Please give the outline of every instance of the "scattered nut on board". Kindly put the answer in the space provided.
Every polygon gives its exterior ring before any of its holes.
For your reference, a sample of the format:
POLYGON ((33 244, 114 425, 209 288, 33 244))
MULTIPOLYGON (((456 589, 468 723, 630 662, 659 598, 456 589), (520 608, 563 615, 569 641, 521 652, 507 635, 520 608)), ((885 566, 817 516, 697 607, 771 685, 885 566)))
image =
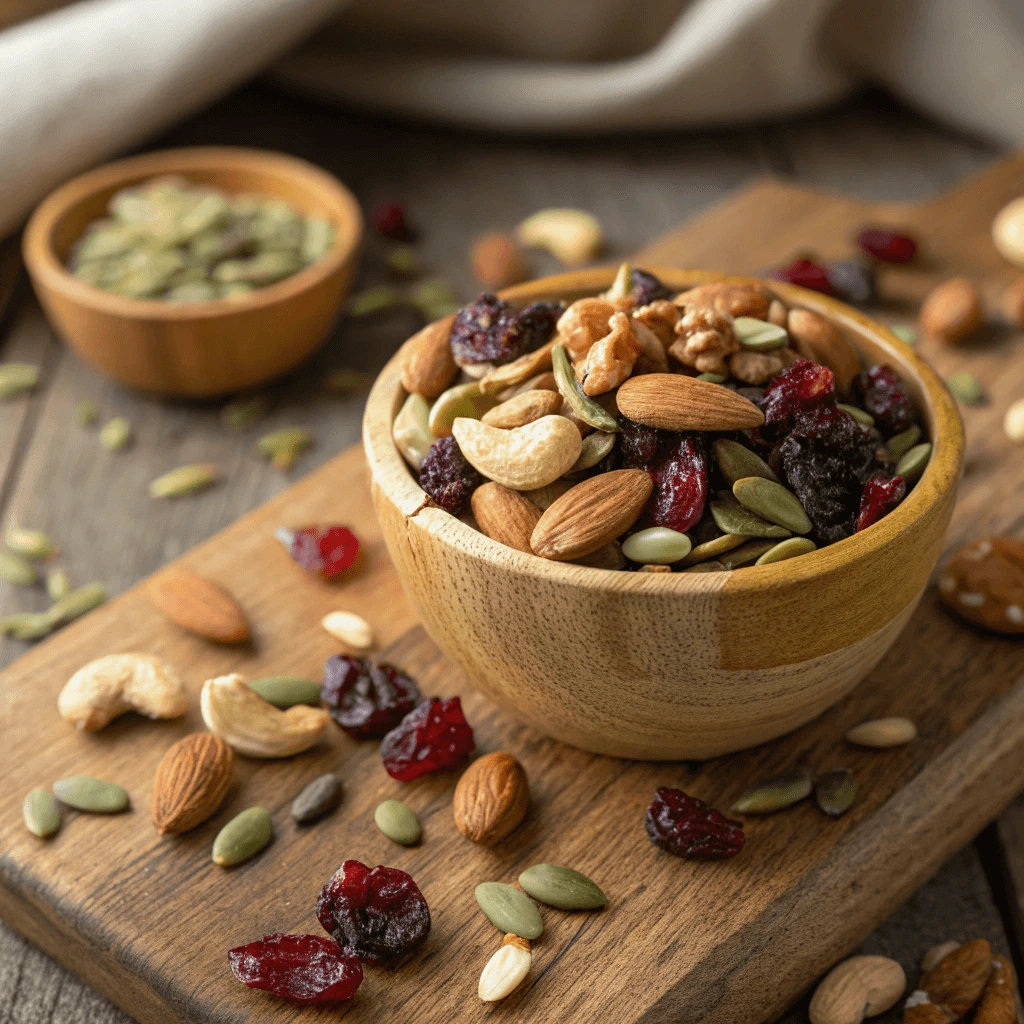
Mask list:
POLYGON ((321 625, 325 630, 347 647, 357 653, 367 653, 374 645, 374 638, 372 629, 365 619, 350 611, 338 610, 329 613, 322 618, 321 625))
POLYGON ((968 622, 996 632, 1013 635, 1024 634, 1024 541, 1009 537, 995 536, 975 542, 961 549, 946 566, 939 579, 938 588, 941 598, 951 610, 968 622))
POLYGON ((959 277, 948 280, 934 289, 925 299, 920 309, 919 320, 921 328, 924 333, 945 343, 955 345, 964 341, 982 326, 984 315, 979 294, 973 283, 966 278, 959 277))
POLYGON ((813 995, 809 1008, 810 1024, 857 1024, 865 1018, 877 1016, 894 1006, 906 990, 906 977, 899 963, 884 956, 854 956, 842 962, 832 969, 819 984, 813 995))

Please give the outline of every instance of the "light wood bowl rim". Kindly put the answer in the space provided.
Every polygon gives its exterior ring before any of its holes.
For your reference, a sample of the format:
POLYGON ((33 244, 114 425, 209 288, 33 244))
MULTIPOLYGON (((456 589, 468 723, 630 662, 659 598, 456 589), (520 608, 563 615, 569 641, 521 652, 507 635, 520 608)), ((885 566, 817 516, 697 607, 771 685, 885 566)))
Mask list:
POLYGON ((228 146, 203 146, 161 150, 111 162, 77 176, 54 190, 36 207, 25 228, 22 247, 25 266, 41 286, 60 294, 69 302, 130 321, 184 323, 261 310, 295 298, 338 273, 357 254, 363 235, 363 214, 354 194, 332 174, 302 159, 274 151, 228 146), (186 303, 127 297, 104 291, 77 279, 64 265, 52 245, 55 229, 68 212, 101 191, 168 174, 179 174, 187 178, 190 173, 234 169, 277 177, 289 177, 321 192, 345 212, 343 223, 337 223, 335 242, 326 256, 289 277, 237 299, 222 298, 186 303))
MULTIPOLYGON (((931 505, 929 493, 939 502, 957 487, 961 473, 964 449, 964 429, 955 402, 940 378, 912 347, 865 314, 829 296, 784 282, 721 273, 644 265, 671 288, 726 281, 763 284, 790 304, 812 309, 838 322, 866 329, 904 376, 910 374, 922 391, 933 451, 927 469, 905 500, 878 523, 843 540, 799 557, 763 566, 744 566, 727 574, 730 593, 761 594, 781 586, 808 581, 836 571, 886 547, 925 517, 931 505)), ((440 509, 429 505, 410 518, 411 522, 468 557, 483 559, 498 569, 541 580, 567 582, 593 592, 644 594, 655 592, 690 594, 705 592, 720 574, 644 573, 599 569, 550 560, 507 547, 440 509)), ((401 348, 379 374, 368 398, 364 420, 364 444, 374 482, 397 508, 409 507, 410 496, 426 497, 394 444, 390 427, 401 388, 401 348)), ((523 302, 577 292, 595 293, 608 288, 614 279, 616 267, 573 271, 538 279, 499 292, 504 300, 523 302)))

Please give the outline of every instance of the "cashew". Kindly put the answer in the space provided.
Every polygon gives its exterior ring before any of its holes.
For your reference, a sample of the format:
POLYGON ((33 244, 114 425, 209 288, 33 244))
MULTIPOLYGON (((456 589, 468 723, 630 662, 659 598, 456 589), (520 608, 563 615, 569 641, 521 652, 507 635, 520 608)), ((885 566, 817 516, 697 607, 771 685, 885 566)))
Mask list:
POLYGON ((544 416, 557 413, 562 406, 563 398, 557 391, 545 390, 535 390, 525 392, 506 401, 485 413, 482 418, 483 423, 500 428, 509 429, 524 425, 544 416))
POLYGON ((327 711, 299 704, 283 711, 266 701, 247 685, 242 676, 236 673, 207 680, 203 685, 201 696, 201 713, 207 727, 241 754, 257 758, 283 758, 305 751, 317 743, 328 727, 329 717, 327 711))
POLYGON ((566 418, 558 415, 547 415, 526 425, 508 430, 493 427, 473 419, 459 418, 454 421, 453 433, 465 458, 484 476, 513 490, 526 491, 541 488, 557 479, 570 469, 580 455, 582 442, 579 430, 566 418))
POLYGON ((537 212, 522 222, 516 230, 516 237, 520 244, 526 247, 546 250, 569 267, 583 265, 596 257, 603 246, 603 233, 600 223, 590 214, 581 210, 562 208, 549 208, 537 212))
POLYGON ((425 399, 417 393, 410 393, 394 421, 392 428, 392 434, 394 442, 399 451, 409 464, 418 471, 421 467, 422 463, 435 439, 430 432, 429 425, 430 408, 425 399))
POLYGON ((873 1017, 894 1006, 906 989, 906 978, 902 967, 894 960, 880 956, 854 956, 840 963, 821 981, 812 998, 809 1008, 810 1024, 858 1024, 867 1017, 873 1017))
POLYGON ((85 731, 97 731, 122 714, 132 710, 151 718, 174 718, 184 714, 188 707, 183 684, 171 666, 160 658, 146 654, 128 653, 106 656, 91 662, 80 669, 68 680, 58 698, 58 708, 62 717, 85 731))

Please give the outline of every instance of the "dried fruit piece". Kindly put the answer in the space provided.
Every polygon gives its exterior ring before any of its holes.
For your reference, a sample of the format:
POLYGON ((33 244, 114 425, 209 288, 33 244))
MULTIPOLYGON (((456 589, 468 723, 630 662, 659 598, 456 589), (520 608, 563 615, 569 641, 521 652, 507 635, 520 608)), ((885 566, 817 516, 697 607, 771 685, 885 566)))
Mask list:
POLYGON ((414 681, 391 664, 345 655, 337 655, 326 661, 321 696, 331 716, 346 733, 356 739, 381 738, 400 724, 407 714, 413 710, 421 700, 421 695, 414 681))
POLYGON ((334 1004, 352 998, 358 989, 363 977, 362 965, 356 956, 343 950, 334 942, 319 936, 273 933, 253 942, 231 949, 227 955, 234 976, 249 987, 267 991, 279 997, 301 1005, 334 1004))
POLYGON ((677 856, 701 859, 720 859, 732 857, 739 853, 745 842, 742 823, 727 818, 698 799, 689 796, 680 790, 668 787, 659 787, 646 813, 645 828, 652 843, 677 856))
POLYGON ((524 253, 514 237, 506 234, 495 232, 478 237, 472 244, 470 251, 470 262, 472 271, 477 280, 488 289, 501 289, 525 281, 530 275, 524 253))
POLYGON ((177 625, 207 639, 224 644, 236 644, 248 641, 250 634, 244 613, 235 600, 219 585, 183 568, 171 568, 158 573, 145 584, 145 592, 151 603, 177 625))
POLYGON ((788 265, 774 272, 772 276, 781 280, 828 295, 834 295, 835 291, 827 269, 822 265, 812 260, 804 258, 799 258, 794 260, 788 265))
POLYGON ((451 351, 456 363, 463 366, 485 363, 497 365, 507 364, 535 350, 548 341, 563 310, 560 302, 535 302, 520 311, 493 295, 484 294, 456 314, 449 336, 451 351))
POLYGON ((381 757, 388 774, 399 781, 411 781, 426 774, 458 770, 469 760, 474 748, 473 732, 462 711, 460 697, 446 698, 433 697, 426 699, 385 736, 381 744, 381 757))
POLYGON ((364 653, 374 647, 374 637, 370 625, 360 616, 348 611, 337 610, 329 613, 322 618, 321 624, 324 629, 343 644, 357 653, 364 653))
POLYGON ((223 826, 216 836, 212 849, 212 861, 219 866, 226 867, 238 865, 252 858, 269 844, 273 837, 273 829, 271 815, 263 807, 251 807, 241 812, 223 826))
POLYGON ((529 786, 523 766, 511 755, 501 751, 487 754, 474 761, 461 776, 455 790, 453 804, 454 820, 461 834, 471 841, 486 846, 492 846, 509 835, 523 820, 529 805, 529 786))
POLYGON ((503 932, 513 934, 529 940, 537 939, 543 933, 543 922, 537 906, 522 891, 508 884, 496 882, 484 882, 475 888, 475 897, 480 908, 494 926, 503 932))
POLYGON ((1024 542, 1014 538, 997 536, 978 541, 961 549, 947 565, 939 580, 939 593, 943 600, 957 615, 971 623, 996 632, 1014 635, 1024 634, 1024 542))
POLYGON ((551 864, 536 864, 519 874, 519 884, 529 896, 541 903, 565 910, 588 910, 597 909, 607 904, 607 898, 603 891, 590 879, 580 872, 567 867, 551 864))
POLYGON ((892 959, 880 956, 855 956, 847 959, 832 969, 819 984, 811 1000, 808 1011, 811 1024, 858 1024, 866 1018, 878 1016, 896 1004, 906 989, 906 977, 900 964, 892 959))
POLYGON ((471 507, 478 526, 485 535, 508 546, 527 553, 532 553, 530 538, 541 515, 540 509, 523 495, 494 482, 488 482, 474 491, 471 500, 471 507))
POLYGON ((845 393, 854 377, 861 372, 861 362, 856 350, 834 323, 817 313, 804 309, 796 308, 789 311, 787 323, 792 345, 803 357, 832 370, 838 389, 845 393))
POLYGON ((906 493, 906 485, 902 476, 889 477, 883 471, 873 475, 865 484, 862 492, 856 525, 856 533, 880 520, 902 501, 906 493))
POLYGON ((968 278, 958 277, 945 282, 937 287, 924 299, 919 314, 919 322, 922 330, 928 335, 948 344, 959 344, 980 328, 984 320, 984 313, 979 292, 968 278))
POLYGON ((654 275, 638 268, 630 268, 630 287, 629 296, 637 308, 647 306, 656 301, 668 299, 671 294, 670 290, 654 275))
POLYGON ((916 241, 909 236, 884 228, 868 227, 860 230, 856 236, 856 244, 870 256, 888 263, 903 264, 913 259, 917 252, 918 247, 916 241))
POLYGON ((818 778, 815 785, 815 798, 820 809, 825 813, 834 817, 840 816, 850 809, 856 797, 857 788, 851 772, 847 769, 838 769, 826 773, 818 778))
POLYGON ((918 734, 915 724, 907 718, 892 717, 867 721, 847 730, 846 739, 855 744, 872 748, 883 749, 903 745, 914 740, 918 734))
POLYGON ((62 821, 60 810, 52 793, 44 788, 37 788, 27 794, 23 802, 23 819, 27 829, 33 834, 40 838, 46 838, 55 834, 60 828, 62 821))
POLYGON ((619 388, 616 399, 620 412, 629 419, 647 426, 670 431, 720 431, 739 430, 759 426, 766 421, 760 410, 746 399, 725 387, 682 375, 653 373, 632 377, 619 388))
POLYGON ((784 425, 790 422, 797 413, 809 410, 823 403, 834 401, 835 377, 830 369, 806 359, 797 361, 774 378, 765 389, 760 405, 766 425, 784 425))
POLYGON ((160 834, 180 834, 191 830, 216 813, 230 788, 234 758, 233 750, 220 738, 210 733, 195 733, 182 738, 167 751, 157 767, 153 788, 152 817, 157 830, 160 834))
POLYGON ((404 871, 379 865, 372 869, 357 860, 346 860, 322 890, 317 901, 316 912, 319 922, 343 949, 355 955, 366 964, 384 966, 394 963, 424 942, 431 927, 429 907, 414 879, 404 871))
POLYGON ((588 263, 599 255, 604 243, 602 227, 596 218, 583 210, 564 208, 547 208, 534 213, 518 226, 515 233, 520 244, 526 247, 546 250, 567 266, 574 267, 588 263))
POLYGON ((850 260, 848 261, 830 261, 826 267, 829 280, 836 294, 844 301, 857 305, 865 305, 873 303, 877 296, 877 282, 873 265, 863 260, 850 260))
POLYGON ((385 836, 400 845, 409 846, 419 842, 422 832, 419 820, 413 811, 404 802, 397 800, 388 800, 379 804, 374 813, 375 824, 385 836))
POLYGON ((371 224, 376 231, 385 237, 398 241, 407 241, 411 235, 406 210, 403 204, 397 202, 380 200, 370 208, 369 219, 371 224))
POLYGON ((80 774, 56 781, 52 787, 54 796, 64 804, 82 812, 108 814, 119 813, 127 809, 129 805, 128 793, 121 786, 84 774, 80 774))
POLYGON ((533 960, 529 941, 515 935, 507 934, 500 949, 494 953, 482 971, 478 985, 478 997, 485 1002, 496 1002, 505 998, 518 988, 528 975, 533 960))
POLYGON ((734 811, 744 814, 769 814, 793 805, 809 796, 813 788, 813 775, 805 768, 799 768, 794 770, 774 776, 756 784, 745 791, 732 807, 734 811))
POLYGON ((149 490, 151 496, 157 498, 179 497, 194 494, 213 486, 220 479, 220 473, 216 464, 201 464, 185 465, 169 471, 151 482, 149 490))
POLYGON ((853 380, 852 391, 854 398, 885 430, 888 435, 905 430, 916 421, 917 415, 914 405, 894 370, 887 365, 878 365, 864 371, 853 380))
POLYGON ((307 784, 293 800, 290 811, 292 818, 299 824, 309 824, 331 813, 340 805, 342 797, 342 781, 333 773, 325 773, 307 784))
POLYGON ((647 508, 650 519, 656 526, 684 533, 698 522, 703 514, 708 492, 707 463, 702 439, 694 435, 679 434, 669 438, 663 446, 662 453, 649 471, 655 487, 647 508))
POLYGON ((436 440, 428 451, 420 469, 419 485, 439 507, 453 515, 460 515, 464 512, 475 489, 483 483, 484 479, 474 466, 464 457, 456 437, 450 436, 436 440))
POLYGON ((347 526, 332 525, 325 527, 307 527, 291 531, 281 528, 274 533, 287 549, 291 558, 305 569, 318 575, 326 582, 332 581, 354 565, 359 553, 359 541, 347 526))

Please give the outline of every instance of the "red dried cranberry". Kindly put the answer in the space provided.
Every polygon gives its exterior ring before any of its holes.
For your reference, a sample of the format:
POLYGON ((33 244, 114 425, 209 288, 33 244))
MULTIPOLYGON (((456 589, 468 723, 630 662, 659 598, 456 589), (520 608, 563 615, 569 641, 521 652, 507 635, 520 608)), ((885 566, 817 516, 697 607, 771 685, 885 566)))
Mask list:
POLYGON ((661 455, 650 471, 655 487, 647 509, 648 514, 654 525, 686 533, 702 516, 708 492, 707 465, 702 443, 695 435, 674 434, 666 441, 661 455))
POLYGON ((654 275, 646 271, 635 268, 631 271, 630 281, 631 285, 630 296, 638 307, 643 306, 660 299, 666 299, 671 295, 671 291, 654 275))
POLYGON ((915 240, 908 236, 881 228, 864 228, 856 235, 856 242, 865 252, 879 260, 890 263, 901 264, 909 262, 916 254, 918 246, 915 240))
POLYGON ((425 700, 385 736, 381 744, 381 756, 388 775, 400 781, 411 781, 426 774, 456 770, 466 764, 474 749, 474 738, 472 729, 465 720, 459 697, 443 698, 432 697, 425 700))
POLYGON ((776 271, 778 279, 829 295, 834 295, 834 289, 827 270, 824 266, 806 258, 801 258, 793 261, 787 266, 776 271))
POLYGON ((729 819, 700 800, 689 796, 680 789, 659 786, 646 814, 645 828, 650 840, 659 847, 677 856, 701 859, 723 859, 737 855, 744 845, 745 837, 741 822, 729 819))
POLYGON ((834 403, 835 382, 832 370, 806 359, 799 359, 774 377, 766 386, 760 405, 767 425, 787 423, 799 411, 811 408, 823 402, 834 403))
POLYGON ((228 954, 229 963, 235 976, 249 987, 268 991, 279 997, 303 1005, 339 1003, 354 996, 363 979, 362 965, 356 955, 342 950, 336 942, 314 935, 294 935, 273 933, 253 942, 231 949, 228 954))
POLYGON ((862 491, 856 525, 856 533, 880 520, 902 501, 906 493, 906 486, 903 477, 899 476, 890 477, 880 471, 868 479, 862 491))
POLYGON ((876 280, 873 266, 861 261, 834 261, 827 265, 828 276, 836 294, 846 302, 863 305, 871 303, 876 298, 876 280))
POLYGON ((291 531, 280 529, 275 533, 288 549, 292 559, 306 569, 317 574, 324 580, 329 581, 339 576, 354 564, 359 552, 359 542, 350 529, 344 526, 330 526, 322 528, 309 527, 291 531))
POLYGON ((510 362, 538 348, 549 340, 564 306, 558 302, 536 302, 518 312, 511 306, 493 295, 483 294, 474 302, 459 311, 452 326, 449 341, 454 359, 463 366, 487 362, 499 365, 510 362))
POLYGON ((657 458, 661 442, 665 434, 657 429, 640 424, 620 414, 618 420, 621 432, 618 448, 621 456, 622 468, 635 468, 650 470, 657 458))
POLYGON ((855 401, 874 417, 875 421, 890 434, 901 432, 913 424, 917 418, 916 411, 898 376, 890 366, 880 365, 862 372, 851 382, 851 392, 855 401))
POLYGON ((320 893, 316 907, 317 918, 323 927, 345 951, 353 954, 365 963, 374 966, 390 965, 413 950, 425 940, 431 926, 430 912, 426 901, 411 875, 398 869, 382 866, 371 868, 356 860, 346 860, 320 893))
POLYGON ((464 457, 455 438, 449 435, 434 442, 423 461, 419 475, 419 484, 438 506, 454 515, 461 515, 468 506, 471 495, 484 481, 482 476, 464 457))
POLYGON ((400 723, 406 714, 415 708, 421 699, 421 695, 414 681, 392 665, 345 655, 337 655, 326 661, 321 696, 331 716, 346 733, 356 739, 380 738, 400 723))
POLYGON ((372 225, 378 233, 388 238, 398 241, 407 241, 411 236, 405 208, 401 203, 381 201, 374 204, 370 211, 369 218, 372 225))

